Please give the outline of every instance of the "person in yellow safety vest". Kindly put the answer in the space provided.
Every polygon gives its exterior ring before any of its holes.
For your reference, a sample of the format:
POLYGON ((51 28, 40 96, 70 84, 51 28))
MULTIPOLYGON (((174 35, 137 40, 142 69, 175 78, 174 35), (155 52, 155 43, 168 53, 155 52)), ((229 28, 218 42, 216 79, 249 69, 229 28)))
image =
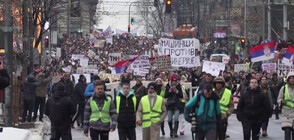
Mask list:
POLYGON ((114 102, 113 102, 109 96, 106 96, 106 94, 104 91, 104 83, 100 81, 99 81, 95 83, 94 88, 95 93, 94 94, 87 102, 85 107, 84 118, 84 134, 87 138, 88 136, 88 132, 90 128, 90 135, 92 140, 98 140, 100 136, 100 140, 108 140, 109 138, 109 131, 112 132, 115 130, 117 122, 117 114, 114 102))
MULTIPOLYGON (((182 87, 183 98, 180 99, 182 105, 180 109, 179 122, 179 127, 180 135, 184 135, 185 127, 185 123, 184 110, 186 104, 188 100, 188 96, 186 92, 186 87, 183 85, 181 85, 182 87)), ((180 83, 182 84, 187 81, 187 78, 183 75, 182 74, 180 83)))
MULTIPOLYGON (((165 89, 166 89, 164 85, 163 86, 163 82, 161 78, 158 78, 155 80, 156 84, 155 90, 157 94, 158 95, 162 97, 163 99, 165 95, 165 89)), ((164 120, 161 124, 161 129, 162 135, 165 135, 164 124, 164 120)))
POLYGON ((136 140, 136 130, 135 132, 136 124, 136 115, 137 103, 137 99, 134 93, 134 90, 130 90, 130 81, 125 81, 121 84, 122 86, 121 90, 118 96, 116 96, 115 101, 117 111, 118 115, 118 121, 117 119, 118 125, 118 131, 119 139, 122 140, 136 140))
POLYGON ((225 136, 225 138, 231 137, 230 136, 226 134, 227 127, 228 123, 228 118, 232 113, 234 110, 234 106, 233 99, 231 94, 231 90, 225 88, 225 81, 223 77, 221 76, 215 77, 213 85, 215 89, 214 90, 219 97, 220 99, 220 103, 222 119, 222 122, 225 129, 224 128, 223 134, 220 134, 218 135, 225 136))
POLYGON ((291 135, 293 140, 294 139, 293 124, 294 118, 293 113, 294 115, 294 72, 289 72, 287 76, 287 83, 280 89, 279 94, 277 101, 282 107, 282 130, 286 131, 285 132, 285 140, 291 140, 291 135))
POLYGON ((136 116, 137 124, 142 126, 143 130, 142 131, 142 140, 159 140, 160 130, 159 132, 160 126, 167 114, 165 103, 164 99, 160 96, 157 95, 155 91, 156 83, 152 82, 148 84, 148 95, 143 96, 139 104, 136 116))

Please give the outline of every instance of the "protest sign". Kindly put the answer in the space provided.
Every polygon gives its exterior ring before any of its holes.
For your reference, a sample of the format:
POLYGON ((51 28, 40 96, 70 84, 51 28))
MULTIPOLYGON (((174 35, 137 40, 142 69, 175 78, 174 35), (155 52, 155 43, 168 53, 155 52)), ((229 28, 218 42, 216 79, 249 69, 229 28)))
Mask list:
POLYGON ((134 69, 134 75, 143 76, 144 76, 150 72, 148 71, 150 70, 141 68, 139 69, 134 69))
POLYGON ((80 65, 83 67, 88 67, 88 63, 89 59, 88 59, 82 58, 84 59, 80 59, 80 65))
POLYGON ((247 71, 247 67, 246 64, 234 64, 234 72, 247 71))
POLYGON ((89 57, 92 58, 96 56, 96 53, 94 51, 90 50, 87 51, 89 52, 87 52, 89 57))
POLYGON ((71 58, 73 60, 80 60, 84 58, 84 55, 78 54, 73 54, 71 58))
POLYGON ((89 74, 93 73, 94 74, 98 74, 98 70, 96 69, 92 69, 86 68, 88 69, 80 67, 78 69, 77 67, 76 73, 81 74, 89 74))
POLYGON ((70 73, 72 69, 72 66, 66 66, 68 67, 63 67, 62 70, 67 73, 70 73))
MULTIPOLYGON (((150 68, 150 64, 149 57, 148 55, 141 55, 133 62, 132 63, 130 66, 130 69, 134 69, 132 70, 142 68, 148 68, 146 69, 150 68)), ((130 59, 132 59, 136 57, 138 55, 129 55, 130 59)))
POLYGON ((156 56, 155 59, 155 66, 156 66, 158 70, 168 70, 172 69, 171 64, 170 55, 164 55, 160 56, 156 56))
POLYGON ((99 74, 99 76, 102 80, 106 79, 106 78, 119 80, 120 79, 120 75, 118 74, 112 74, 106 73, 103 73, 99 74))
POLYGON ((106 41, 107 40, 99 39, 95 39, 94 42, 94 47, 103 48, 106 41))
POLYGON ((61 48, 56 48, 56 57, 59 58, 61 57, 61 48))
POLYGON ((289 66, 284 64, 278 64, 278 75, 281 76, 287 76, 288 72, 294 72, 294 65, 289 66))
POLYGON ((187 39, 179 40, 163 38, 159 40, 158 47, 158 54, 161 55, 170 55, 171 57, 171 65, 177 67, 196 67, 196 60, 197 62, 195 55, 195 43, 196 39, 187 39))
POLYGON ((208 61, 204 61, 203 66, 203 67, 202 71, 208 73, 209 73, 214 76, 218 76, 220 73, 221 72, 225 70, 225 64, 223 63, 208 61))
POLYGON ((266 63, 262 64, 262 67, 263 71, 268 71, 266 72, 270 73, 274 71, 276 71, 276 63, 266 63))
POLYGON ((109 54, 109 58, 108 62, 110 65, 114 65, 119 61, 121 61, 121 53, 111 53, 109 54))

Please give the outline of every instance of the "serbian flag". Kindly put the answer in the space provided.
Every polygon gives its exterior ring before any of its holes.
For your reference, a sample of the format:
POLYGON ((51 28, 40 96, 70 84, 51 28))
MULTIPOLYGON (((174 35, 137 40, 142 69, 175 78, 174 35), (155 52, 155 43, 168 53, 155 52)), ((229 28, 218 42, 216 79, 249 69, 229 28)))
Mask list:
POLYGON ((124 61, 120 61, 115 64, 115 66, 116 74, 120 74, 124 72, 132 62, 134 62, 140 55, 136 56, 135 58, 124 61))
POLYGON ((264 43, 250 48, 251 62, 256 62, 260 61, 269 60, 274 58, 274 53, 276 44, 273 40, 273 42, 264 43))
POLYGON ((288 45, 288 47, 285 53, 284 52, 284 56, 282 60, 282 63, 286 65, 293 65, 294 55, 294 48, 293 47, 288 45))

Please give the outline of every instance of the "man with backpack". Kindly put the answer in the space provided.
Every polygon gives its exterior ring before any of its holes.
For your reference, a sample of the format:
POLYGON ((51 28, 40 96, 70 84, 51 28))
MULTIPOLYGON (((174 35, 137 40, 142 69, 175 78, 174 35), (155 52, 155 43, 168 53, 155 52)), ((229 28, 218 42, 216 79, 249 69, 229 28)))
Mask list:
POLYGON ((76 111, 76 107, 75 104, 67 94, 66 95, 65 89, 66 89, 64 84, 60 82, 56 84, 56 90, 54 94, 47 101, 45 111, 45 115, 49 116, 49 118, 51 122, 51 136, 50 140, 58 140, 61 138, 64 140, 72 140, 71 129, 72 119, 72 115, 73 117, 76 111))
MULTIPOLYGON (((196 95, 186 104, 184 113, 186 121, 190 122, 191 124, 191 118, 189 117, 196 117, 196 128, 194 132, 192 133, 196 133, 195 138, 197 140, 205 140, 203 139, 210 140, 215 140, 216 138, 216 134, 218 130, 224 128, 221 128, 222 122, 220 106, 218 97, 217 97, 216 93, 213 92, 213 86, 210 84, 206 84, 208 85, 205 85, 204 89, 199 92, 200 93, 196 95), (196 116, 190 116, 190 112, 195 113, 196 116)), ((220 136, 219 140, 224 140, 220 136)))

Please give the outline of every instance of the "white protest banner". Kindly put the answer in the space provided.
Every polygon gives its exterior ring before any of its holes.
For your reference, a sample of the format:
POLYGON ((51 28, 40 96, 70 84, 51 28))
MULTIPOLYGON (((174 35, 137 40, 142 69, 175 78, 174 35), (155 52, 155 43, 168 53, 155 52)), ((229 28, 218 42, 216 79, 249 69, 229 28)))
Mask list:
POLYGON ((139 69, 134 69, 134 75, 144 76, 150 72, 148 71, 150 70, 141 68, 139 69))
POLYGON ((70 73, 72 69, 72 66, 68 66, 61 69, 63 70, 63 71, 67 73, 70 73))
POLYGON ((88 59, 82 58, 84 59, 80 59, 80 65, 83 67, 88 67, 88 63, 89 59, 88 59))
POLYGON ((197 67, 201 66, 200 57, 199 56, 195 56, 195 61, 196 59, 195 63, 196 61, 195 66, 197 67))
POLYGON ((99 74, 99 76, 102 80, 106 79, 106 78, 119 80, 121 75, 117 74, 116 74, 103 73, 99 74))
POLYGON ((179 67, 196 67, 195 47, 196 42, 195 44, 196 39, 186 39, 178 40, 172 39, 162 38, 159 40, 158 47, 158 54, 161 55, 169 55, 171 56, 171 60, 172 66, 179 67))
POLYGON ((61 48, 56 48, 56 57, 59 58, 61 57, 61 48))
POLYGON ((156 56, 155 59, 155 65, 157 68, 157 70, 168 70, 172 69, 171 64, 170 55, 164 55, 160 56, 156 56))
POLYGON ((103 48, 106 41, 107 40, 101 39, 95 39, 94 42, 94 47, 103 48))
POLYGON ((96 69, 85 69, 84 68, 83 73, 88 74, 92 74, 90 73, 97 74, 98 74, 98 70, 96 69))
POLYGON ((234 64, 234 72, 247 71, 247 67, 246 64, 234 64))
POLYGON ((276 71, 276 63, 266 63, 262 64, 262 67, 263 71, 267 71, 269 73, 273 72, 271 71, 276 71))
POLYGON ((209 73, 214 76, 218 76, 220 73, 220 72, 225 70, 225 64, 223 63, 208 61, 204 61, 203 66, 203 67, 202 71, 208 73, 209 73))
POLYGON ((113 44, 113 37, 107 37, 106 39, 106 43, 113 44))
POLYGON ((119 61, 121 61, 121 53, 109 53, 109 58, 108 62, 110 65, 114 65, 119 61))
POLYGON ((89 52, 87 52, 89 57, 92 58, 96 56, 96 53, 94 51, 90 50, 87 51, 89 52))
MULTIPOLYGON (((134 69, 145 68, 150 68, 150 64, 149 57, 148 55, 141 55, 133 62, 132 63, 130 66, 130 69, 134 69)), ((136 57, 138 55, 129 55, 130 59, 132 59, 136 57)))
POLYGON ((278 75, 281 76, 287 76, 288 72, 294 72, 294 65, 289 66, 284 64, 279 64, 278 67, 278 75))
POLYGON ((73 60, 80 60, 84 58, 84 55, 78 54, 73 54, 71 58, 73 60))

